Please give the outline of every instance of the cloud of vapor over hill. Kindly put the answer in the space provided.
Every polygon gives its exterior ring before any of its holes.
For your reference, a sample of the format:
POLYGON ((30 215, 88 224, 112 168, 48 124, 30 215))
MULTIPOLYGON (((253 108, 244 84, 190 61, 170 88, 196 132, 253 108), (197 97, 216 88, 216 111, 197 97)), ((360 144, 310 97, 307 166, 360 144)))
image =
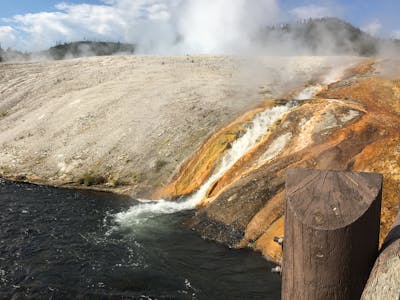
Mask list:
POLYGON ((135 53, 144 54, 253 54, 293 55, 304 54, 329 55, 375 55, 388 46, 391 53, 397 53, 399 44, 382 43, 374 36, 382 29, 378 19, 364 26, 367 34, 348 24, 332 17, 341 15, 342 9, 329 0, 298 6, 285 11, 279 0, 104 0, 99 4, 71 4, 62 2, 56 5, 54 11, 18 15, 6 20, 7 26, 0 26, 0 42, 3 48, 10 47, 22 50, 34 51, 46 49, 59 43, 87 40, 94 41, 109 41, 135 44, 135 53), (310 16, 317 19, 310 22, 310 16))
POLYGON ((143 53, 221 53, 242 51, 249 49, 252 45, 252 38, 261 28, 279 21, 280 9, 277 0, 169 0, 105 0, 99 5, 58 3, 54 12, 44 12, 14 16, 9 22, 12 26, 0 26, 1 38, 10 46, 23 50, 41 50, 52 46, 57 42, 67 42, 86 39, 93 40, 109 40, 134 43, 138 45, 138 50, 143 53), (21 37, 16 41, 15 36, 21 37))
POLYGON ((223 52, 247 52, 254 48, 254 41, 255 37, 261 29, 278 21, 279 17, 280 11, 277 1, 273 0, 259 0, 253 1, 239 0, 235 1, 223 0, 209 0, 201 1, 191 0, 183 7, 181 17, 178 23, 178 33, 182 35, 182 41, 180 46, 189 51, 194 52, 198 49, 203 49, 203 51, 208 53, 223 52))

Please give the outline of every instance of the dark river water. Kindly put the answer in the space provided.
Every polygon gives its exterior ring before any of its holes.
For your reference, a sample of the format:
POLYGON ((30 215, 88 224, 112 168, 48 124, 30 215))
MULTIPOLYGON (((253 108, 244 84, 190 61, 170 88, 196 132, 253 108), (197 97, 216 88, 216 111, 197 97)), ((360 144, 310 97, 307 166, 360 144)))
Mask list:
POLYGON ((133 205, 137 205, 137 201, 107 193, 79 191, 8 182, 0 179, 0 299, 280 299, 280 276, 270 273, 272 265, 262 258, 260 254, 245 250, 231 250, 222 245, 201 239, 197 234, 184 228, 182 224, 193 212, 188 211, 171 214, 150 216, 128 226, 121 227, 115 220, 115 214, 126 210, 133 205))

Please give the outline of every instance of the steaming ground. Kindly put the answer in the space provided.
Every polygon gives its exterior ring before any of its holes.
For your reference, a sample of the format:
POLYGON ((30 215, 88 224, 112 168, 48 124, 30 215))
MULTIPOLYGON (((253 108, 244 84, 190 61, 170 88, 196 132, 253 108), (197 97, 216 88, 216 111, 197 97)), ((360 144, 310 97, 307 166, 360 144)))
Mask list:
MULTIPOLYGON (((94 178, 106 177, 102 188, 115 188, 120 192, 131 192, 142 197, 168 182, 177 169, 211 134, 266 98, 277 97, 296 87, 301 87, 310 81, 316 80, 330 68, 339 64, 338 57, 279 57, 246 59, 223 56, 119 56, 86 58, 55 62, 0 64, 0 175, 7 177, 26 178, 31 181, 55 184, 76 184, 90 175, 94 178)), ((341 58, 340 63, 348 63, 356 58, 341 58)))

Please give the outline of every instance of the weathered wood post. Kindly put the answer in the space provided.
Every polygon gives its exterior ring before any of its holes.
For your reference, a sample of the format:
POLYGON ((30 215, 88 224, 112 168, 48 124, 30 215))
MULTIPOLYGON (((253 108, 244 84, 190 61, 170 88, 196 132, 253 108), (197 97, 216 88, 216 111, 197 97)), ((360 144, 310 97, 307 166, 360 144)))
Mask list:
POLYGON ((361 299, 366 300, 380 299, 391 300, 400 300, 400 213, 399 213, 386 238, 382 246, 381 253, 376 261, 363 293, 361 299))
POLYGON ((286 176, 286 202, 282 274, 282 299, 359 299, 378 253, 381 200, 382 182, 382 175, 373 173, 357 173, 353 172, 299 169, 289 169, 286 176))

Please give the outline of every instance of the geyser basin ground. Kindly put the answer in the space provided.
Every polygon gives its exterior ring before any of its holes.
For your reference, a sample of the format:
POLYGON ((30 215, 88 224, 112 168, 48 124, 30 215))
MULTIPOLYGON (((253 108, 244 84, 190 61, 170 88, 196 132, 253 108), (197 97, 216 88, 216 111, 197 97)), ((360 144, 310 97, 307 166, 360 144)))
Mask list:
POLYGON ((120 226, 114 222, 114 214, 125 211, 136 201, 107 193, 91 192, 84 192, 8 182, 0 179, 0 221, 2 225, 0 233, 0 298, 39 298, 72 299, 80 298, 89 299, 121 299, 156 298, 187 299, 280 299, 280 277, 269 272, 272 265, 255 253, 243 250, 232 250, 219 244, 203 240, 194 233, 182 228, 182 222, 193 213, 189 212, 153 217, 150 213, 144 218, 125 223, 120 226))
POLYGON ((85 58, 53 62, 9 63, 0 64, 0 155, 0 176, 26 178, 30 181, 57 184, 102 183, 102 188, 112 188, 116 191, 127 192, 146 198, 152 192, 169 183, 179 167, 216 131, 254 107, 266 98, 281 96, 293 87, 302 87, 309 81, 317 80, 333 66, 358 59, 354 58, 320 57, 264 57, 246 58, 222 56, 120 56, 85 58))

